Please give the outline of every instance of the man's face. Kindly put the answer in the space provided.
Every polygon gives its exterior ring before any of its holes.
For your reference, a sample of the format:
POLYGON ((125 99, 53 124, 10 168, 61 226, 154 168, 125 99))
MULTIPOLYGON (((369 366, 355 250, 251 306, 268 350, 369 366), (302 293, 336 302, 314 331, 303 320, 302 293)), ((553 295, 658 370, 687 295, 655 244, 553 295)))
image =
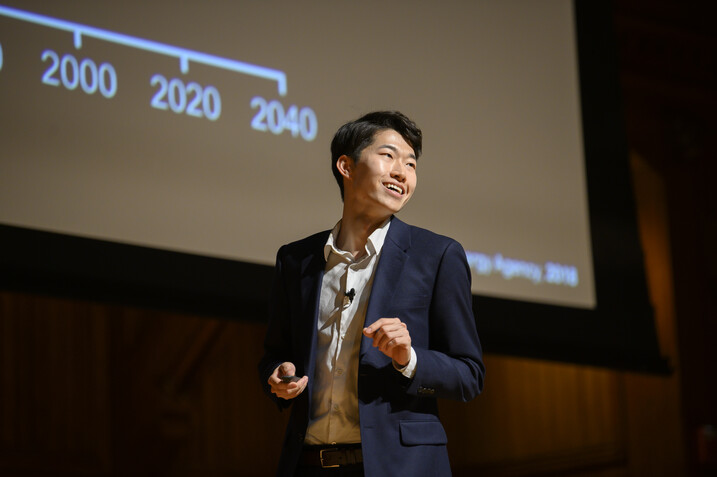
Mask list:
POLYGON ((388 129, 377 132, 374 136, 373 142, 362 151, 359 160, 353 164, 350 181, 352 205, 365 214, 379 216, 388 216, 401 210, 411 197, 415 189, 417 181, 416 170, 417 162, 413 148, 394 130, 388 129))

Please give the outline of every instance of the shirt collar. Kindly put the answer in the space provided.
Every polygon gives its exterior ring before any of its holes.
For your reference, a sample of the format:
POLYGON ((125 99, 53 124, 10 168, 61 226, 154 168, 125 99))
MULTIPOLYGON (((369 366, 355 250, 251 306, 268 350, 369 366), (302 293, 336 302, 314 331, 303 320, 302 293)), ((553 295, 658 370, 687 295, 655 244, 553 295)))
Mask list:
MULTIPOLYGON (((380 253, 384 243, 391 221, 391 217, 390 217, 369 236, 365 247, 366 253, 365 257, 380 253)), ((331 252, 348 258, 353 262, 353 257, 349 252, 339 249, 336 243, 341 225, 341 220, 339 220, 330 233, 324 248, 324 257, 327 262, 331 252)))

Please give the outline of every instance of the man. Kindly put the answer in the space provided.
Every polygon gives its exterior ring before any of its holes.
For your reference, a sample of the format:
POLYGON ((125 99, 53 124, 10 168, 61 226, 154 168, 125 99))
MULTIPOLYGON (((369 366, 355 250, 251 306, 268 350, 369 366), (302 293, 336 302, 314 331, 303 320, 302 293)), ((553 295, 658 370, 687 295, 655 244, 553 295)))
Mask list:
POLYGON ((407 224, 392 216, 403 208, 415 192, 417 162, 422 148, 422 133, 415 123, 399 112, 374 112, 341 126, 331 143, 332 167, 344 202, 342 218, 335 228, 282 247, 279 251, 264 356, 258 368, 266 390, 282 409, 293 404, 278 471, 279 476, 304 475, 435 476, 450 475, 445 432, 437 416, 436 397, 469 401, 483 389, 484 366, 471 306, 470 273, 463 249, 456 241, 407 224))

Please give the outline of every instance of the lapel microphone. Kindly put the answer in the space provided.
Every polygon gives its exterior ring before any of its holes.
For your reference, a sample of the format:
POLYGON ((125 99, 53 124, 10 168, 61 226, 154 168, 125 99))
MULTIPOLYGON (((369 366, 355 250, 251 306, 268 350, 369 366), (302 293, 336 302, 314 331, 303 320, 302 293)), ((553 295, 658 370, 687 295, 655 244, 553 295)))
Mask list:
POLYGON ((353 300, 355 296, 355 290, 353 287, 352 289, 346 292, 345 291, 345 296, 348 297, 350 303, 352 303, 353 300))

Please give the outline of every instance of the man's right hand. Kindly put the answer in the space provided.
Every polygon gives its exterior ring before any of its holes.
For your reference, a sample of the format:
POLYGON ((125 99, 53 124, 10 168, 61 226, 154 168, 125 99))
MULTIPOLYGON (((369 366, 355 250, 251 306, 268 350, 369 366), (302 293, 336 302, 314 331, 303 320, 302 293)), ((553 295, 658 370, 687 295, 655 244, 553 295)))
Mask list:
POLYGON ((284 399, 293 399, 302 393, 308 383, 308 376, 303 376, 297 381, 286 383, 281 381, 281 376, 291 376, 295 375, 296 369, 294 364, 290 362, 284 362, 274 370, 268 381, 271 388, 271 392, 284 399))

